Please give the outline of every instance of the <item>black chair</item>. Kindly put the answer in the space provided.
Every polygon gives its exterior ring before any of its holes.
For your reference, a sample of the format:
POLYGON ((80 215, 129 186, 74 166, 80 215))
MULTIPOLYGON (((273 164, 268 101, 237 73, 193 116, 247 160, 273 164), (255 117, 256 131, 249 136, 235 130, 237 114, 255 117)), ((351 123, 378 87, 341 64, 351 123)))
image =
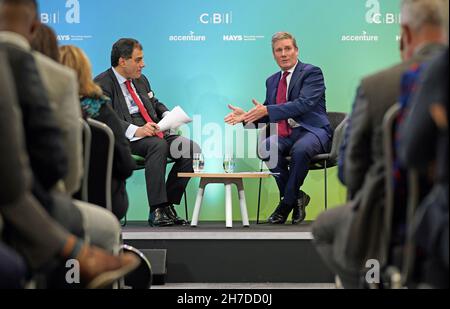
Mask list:
POLYGON ((104 207, 110 211, 112 211, 112 197, 111 193, 112 171, 114 152, 114 144, 115 140, 113 132, 106 124, 89 118, 87 121, 91 132, 91 144, 96 146, 94 147, 90 147, 89 158, 89 166, 87 176, 87 201, 94 204, 104 207))
POLYGON ((84 119, 80 118, 80 120, 82 127, 83 152, 83 177, 80 188, 78 192, 74 193, 73 198, 84 201, 88 201, 88 179, 87 175, 89 174, 89 166, 90 154, 92 135, 91 130, 88 123, 84 119))
POLYGON ((395 195, 394 188, 394 177, 393 173, 394 153, 394 132, 396 120, 400 111, 400 105, 397 103, 390 108, 386 112, 383 119, 383 145, 385 178, 385 203, 383 223, 384 230, 382 234, 381 259, 380 264, 384 267, 383 277, 385 285, 391 288, 401 288, 406 286, 414 267, 415 257, 415 246, 413 224, 412 224, 415 212, 419 202, 419 182, 417 170, 408 170, 407 181, 408 189, 406 223, 407 227, 405 244, 398 248, 391 248, 391 239, 392 233, 395 195), (389 265, 389 257, 396 253, 401 253, 401 257, 394 263, 397 265, 389 265))
MULTIPOLYGON (((346 113, 338 112, 327 112, 331 127, 333 130, 332 146, 330 152, 328 153, 319 154, 312 158, 309 168, 311 170, 318 170, 323 169, 324 173, 324 188, 325 210, 327 209, 327 169, 336 166, 339 148, 347 125, 347 120, 348 118, 346 113)), ((257 150, 257 155, 261 161, 260 170, 262 173, 263 169, 263 164, 264 156, 259 151, 259 146, 261 142, 272 134, 276 132, 276 130, 269 130, 270 126, 268 125, 262 128, 258 137, 257 150)), ((259 224, 259 220, 261 196, 262 178, 259 182, 258 196, 257 219, 257 224, 259 224)), ((291 157, 285 158, 290 162, 291 157)))
MULTIPOLYGON (((145 169, 145 158, 144 158, 141 156, 133 154, 132 156, 136 164, 136 166, 135 170, 140 170, 145 169)), ((189 221, 188 215, 187 198, 187 194, 185 189, 184 191, 184 195, 185 213, 186 221, 189 221)), ((127 222, 127 217, 126 214, 123 220, 122 225, 122 226, 126 226, 127 222)), ((167 164, 172 164, 176 162, 170 158, 167 158, 167 164)))

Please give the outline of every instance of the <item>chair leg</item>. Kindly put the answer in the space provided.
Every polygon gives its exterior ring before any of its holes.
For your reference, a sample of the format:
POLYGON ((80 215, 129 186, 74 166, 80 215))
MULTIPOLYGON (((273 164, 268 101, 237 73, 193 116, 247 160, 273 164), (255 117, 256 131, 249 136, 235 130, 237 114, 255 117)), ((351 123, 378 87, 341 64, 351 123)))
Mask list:
POLYGON ((327 210, 327 161, 325 161, 324 164, 324 186, 325 198, 324 196, 325 200, 325 210, 327 210))
MULTIPOLYGON (((257 219, 256 224, 259 224, 260 205, 261 192, 262 184, 262 178, 260 178, 259 181, 258 199, 257 212, 257 219)), ((260 166, 260 172, 262 172, 263 168, 263 161, 261 161, 260 166)))
POLYGON ((185 209, 185 213, 186 221, 189 221, 188 214, 187 198, 187 194, 185 189, 184 191, 184 199, 185 209))
POLYGON ((121 223, 121 226, 124 227, 127 225, 127 218, 126 213, 123 219, 123 223, 121 223))

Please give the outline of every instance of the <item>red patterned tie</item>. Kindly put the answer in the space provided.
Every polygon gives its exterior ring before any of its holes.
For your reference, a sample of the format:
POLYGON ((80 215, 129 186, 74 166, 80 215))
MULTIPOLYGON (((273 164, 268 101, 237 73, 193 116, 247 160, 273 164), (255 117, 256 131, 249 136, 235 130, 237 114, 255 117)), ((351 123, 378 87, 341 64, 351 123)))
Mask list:
MULTIPOLYGON (((282 77, 279 83, 278 88, 276 100, 277 105, 278 104, 283 104, 287 102, 287 76, 291 73, 289 72, 284 72, 282 77)), ((289 137, 292 131, 289 125, 288 124, 287 120, 282 120, 278 122, 278 135, 282 137, 289 137)))
MULTIPOLYGON (((140 113, 144 119, 147 123, 155 123, 149 115, 145 107, 131 85, 131 80, 126 80, 125 84, 135 103, 138 106, 140 113)), ((157 136, 162 139, 163 137, 163 133, 158 131, 157 136)))

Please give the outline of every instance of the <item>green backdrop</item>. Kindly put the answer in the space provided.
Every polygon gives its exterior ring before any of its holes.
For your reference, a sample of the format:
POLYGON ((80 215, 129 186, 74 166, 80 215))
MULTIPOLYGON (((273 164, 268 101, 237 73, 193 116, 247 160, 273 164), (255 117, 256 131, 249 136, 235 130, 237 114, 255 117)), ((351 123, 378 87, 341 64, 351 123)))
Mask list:
MULTIPOLYGON (((285 0, 280 2, 269 0, 135 0, 128 2, 116 0, 40 0, 41 20, 56 29, 61 44, 75 44, 84 49, 92 61, 94 73, 98 74, 108 68, 111 45, 120 37, 134 37, 143 44, 147 66, 143 71, 149 78, 157 97, 170 108, 180 104, 195 121, 182 131, 201 145, 205 154, 207 171, 221 171, 221 157, 233 144, 232 139, 227 141, 223 119, 228 112, 226 105, 231 103, 247 109, 252 108, 251 99, 265 100, 265 79, 278 70, 271 52, 271 35, 278 31, 289 31, 295 35, 299 44, 301 61, 322 67, 327 88, 327 107, 329 111, 350 112, 358 81, 364 76, 399 61, 398 45, 399 23, 399 0, 285 0)), ((145 220, 149 216, 143 171, 136 171, 127 183, 130 204, 128 220, 145 220)), ((225 220, 223 185, 208 185, 201 214, 201 220, 225 220)), ((314 219, 324 208, 322 171, 311 171, 303 188, 313 198, 307 209, 307 219, 314 219)), ((261 218, 266 218, 278 203, 278 193, 274 179, 263 180, 261 218)), ((347 193, 336 178, 336 167, 329 170, 329 207, 343 204, 347 193)), ((245 187, 250 219, 256 218, 258 180, 245 180, 245 187)), ((256 171, 259 167, 259 160, 250 158, 237 159, 237 171, 256 171)), ((188 187, 189 216, 191 216, 199 180, 192 180, 188 187)), ((233 217, 238 221, 240 214, 235 187, 233 217)), ((254 149, 254 143, 249 136, 241 146, 254 149)))

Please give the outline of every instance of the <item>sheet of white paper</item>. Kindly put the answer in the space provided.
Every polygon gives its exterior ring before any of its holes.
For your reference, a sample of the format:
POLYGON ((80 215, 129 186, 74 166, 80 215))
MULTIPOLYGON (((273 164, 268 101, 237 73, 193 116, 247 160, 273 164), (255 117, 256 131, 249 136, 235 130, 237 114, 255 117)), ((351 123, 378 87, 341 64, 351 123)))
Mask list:
POLYGON ((192 119, 188 117, 188 116, 180 106, 177 106, 164 117, 158 124, 158 125, 163 132, 171 129, 176 129, 182 125, 185 124, 192 122, 192 119))

